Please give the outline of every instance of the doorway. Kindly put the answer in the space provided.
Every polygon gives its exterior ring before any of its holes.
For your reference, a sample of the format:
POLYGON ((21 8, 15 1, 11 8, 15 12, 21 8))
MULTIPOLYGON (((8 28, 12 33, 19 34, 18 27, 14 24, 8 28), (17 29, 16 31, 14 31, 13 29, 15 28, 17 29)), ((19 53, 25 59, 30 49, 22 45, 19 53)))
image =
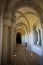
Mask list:
POLYGON ((21 44, 21 34, 18 32, 16 36, 16 42, 17 44, 21 44))

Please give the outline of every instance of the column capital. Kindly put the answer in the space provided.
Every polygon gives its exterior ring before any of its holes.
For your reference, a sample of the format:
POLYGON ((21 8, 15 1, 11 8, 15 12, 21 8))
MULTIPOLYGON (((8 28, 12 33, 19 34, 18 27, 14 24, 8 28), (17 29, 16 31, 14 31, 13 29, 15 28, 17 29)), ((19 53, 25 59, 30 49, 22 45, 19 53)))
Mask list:
POLYGON ((15 22, 13 20, 11 23, 11 27, 14 28, 15 22))
POLYGON ((4 12, 3 15, 3 21, 4 25, 10 26, 11 24, 11 19, 12 15, 11 12, 4 12))
POLYGON ((5 19, 3 23, 5 25, 10 26, 11 24, 11 20, 7 20, 5 19))
POLYGON ((11 19, 12 15, 12 13, 10 12, 4 12, 3 15, 3 19, 11 19))

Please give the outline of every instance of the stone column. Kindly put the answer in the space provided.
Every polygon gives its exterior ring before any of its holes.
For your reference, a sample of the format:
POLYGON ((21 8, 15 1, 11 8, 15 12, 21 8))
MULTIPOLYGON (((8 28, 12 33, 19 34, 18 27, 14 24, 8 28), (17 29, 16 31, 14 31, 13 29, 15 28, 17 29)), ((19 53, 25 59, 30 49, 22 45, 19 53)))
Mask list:
POLYGON ((40 42, 39 37, 39 31, 37 31, 38 33, 38 39, 37 44, 39 47, 39 40, 40 42))
POLYGON ((31 50, 31 34, 29 32, 29 50, 31 50))
POLYGON ((1 61, 2 55, 2 42, 3 30, 3 15, 4 14, 0 13, 0 65, 1 65, 1 61))
POLYGON ((28 35, 28 48, 30 51, 29 42, 29 32, 28 35))
POLYGON ((16 48, 16 32, 14 30, 14 34, 13 39, 14 40, 13 45, 13 49, 15 52, 16 48))
POLYGON ((13 63, 13 56, 14 48, 13 50, 14 40, 14 28, 12 27, 10 27, 10 59, 13 63))
POLYGON ((4 13, 3 24, 3 41, 2 48, 3 46, 2 53, 2 64, 6 65, 8 59, 9 51, 8 52, 9 46, 9 28, 11 23, 10 18, 10 13, 8 16, 8 13, 4 13))
POLYGON ((43 23, 41 23, 41 42, 42 54, 40 58, 40 65, 43 65, 43 23))
POLYGON ((8 50, 8 26, 4 25, 3 30, 3 47, 2 52, 3 50, 2 55, 2 61, 5 65, 7 62, 7 56, 8 52, 7 54, 8 50))
POLYGON ((41 31, 41 40, 42 52, 42 57, 43 55, 43 23, 40 25, 42 26, 41 31))
POLYGON ((29 49, 29 34, 27 32, 26 35, 27 41, 26 39, 27 44, 26 47, 27 45, 26 49, 29 49))

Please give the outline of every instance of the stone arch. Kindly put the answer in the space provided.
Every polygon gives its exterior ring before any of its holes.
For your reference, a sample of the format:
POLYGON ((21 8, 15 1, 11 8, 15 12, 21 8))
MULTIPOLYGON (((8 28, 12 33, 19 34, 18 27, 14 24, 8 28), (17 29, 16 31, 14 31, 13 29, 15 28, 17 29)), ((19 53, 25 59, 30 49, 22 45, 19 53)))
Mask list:
POLYGON ((17 24, 16 24, 14 28, 15 31, 16 27, 21 26, 25 26, 25 27, 28 33, 28 28, 26 24, 22 22, 21 22, 17 24))
POLYGON ((23 14, 31 14, 36 16, 37 17, 39 16, 37 14, 33 12, 29 12, 23 13, 19 11, 16 12, 20 14, 22 14, 18 17, 25 15, 23 14))
POLYGON ((18 29, 17 28, 16 33, 19 32, 22 34, 20 35, 24 35, 25 34, 23 30, 22 29, 18 29), (22 31, 23 31, 23 32, 22 33, 22 31))
POLYGON ((20 17, 24 17, 29 26, 29 30, 30 29, 30 25, 28 20, 26 16, 24 15, 25 14, 19 11, 16 12, 22 15, 17 18, 18 20, 20 17))
POLYGON ((20 33, 25 33, 25 31, 24 27, 20 26, 16 28, 16 32, 20 30, 22 32, 20 33))
POLYGON ((17 20, 22 17, 24 17, 25 18, 27 23, 29 27, 29 32, 30 30, 30 24, 26 16, 24 15, 27 14, 31 14, 37 17, 39 17, 36 13, 32 12, 29 12, 23 13, 19 11, 15 11, 21 15, 17 18, 17 20))
MULTIPOLYGON (((22 22, 27 25, 28 29, 29 32, 30 30, 30 24, 28 23, 28 19, 27 18, 23 16, 21 16, 21 18, 24 17, 23 18, 26 22, 25 23, 22 21, 21 21, 17 23, 22 23, 22 22)), ((17 19, 17 20, 18 21, 20 18, 17 19)))
POLYGON ((25 28, 22 26, 20 26, 15 28, 17 29, 15 30, 22 29, 25 31, 25 28))
POLYGON ((16 37, 16 42, 17 44, 21 44, 21 33, 19 32, 17 32, 16 37), (19 37, 19 41, 18 39, 19 37))
MULTIPOLYGON (((41 20, 41 22, 43 22, 43 18, 42 15, 43 11, 38 4, 31 0, 20 0, 14 3, 13 1, 13 4, 9 9, 9 6, 6 10, 9 11, 15 12, 16 10, 22 7, 29 7, 36 11, 38 14, 41 20)), ((8 5, 10 6, 12 4, 8 5)))

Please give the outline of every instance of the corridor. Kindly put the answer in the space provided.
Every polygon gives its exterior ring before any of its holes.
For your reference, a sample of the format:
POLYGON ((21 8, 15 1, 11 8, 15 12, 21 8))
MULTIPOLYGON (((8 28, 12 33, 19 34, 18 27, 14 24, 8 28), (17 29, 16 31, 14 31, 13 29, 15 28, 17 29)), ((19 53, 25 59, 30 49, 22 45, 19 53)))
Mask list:
POLYGON ((43 0, 0 0, 0 65, 43 65, 43 0))
POLYGON ((40 57, 35 53, 28 50, 26 50, 26 48, 19 44, 18 44, 15 52, 14 53, 14 65, 39 65, 39 61, 40 57))

